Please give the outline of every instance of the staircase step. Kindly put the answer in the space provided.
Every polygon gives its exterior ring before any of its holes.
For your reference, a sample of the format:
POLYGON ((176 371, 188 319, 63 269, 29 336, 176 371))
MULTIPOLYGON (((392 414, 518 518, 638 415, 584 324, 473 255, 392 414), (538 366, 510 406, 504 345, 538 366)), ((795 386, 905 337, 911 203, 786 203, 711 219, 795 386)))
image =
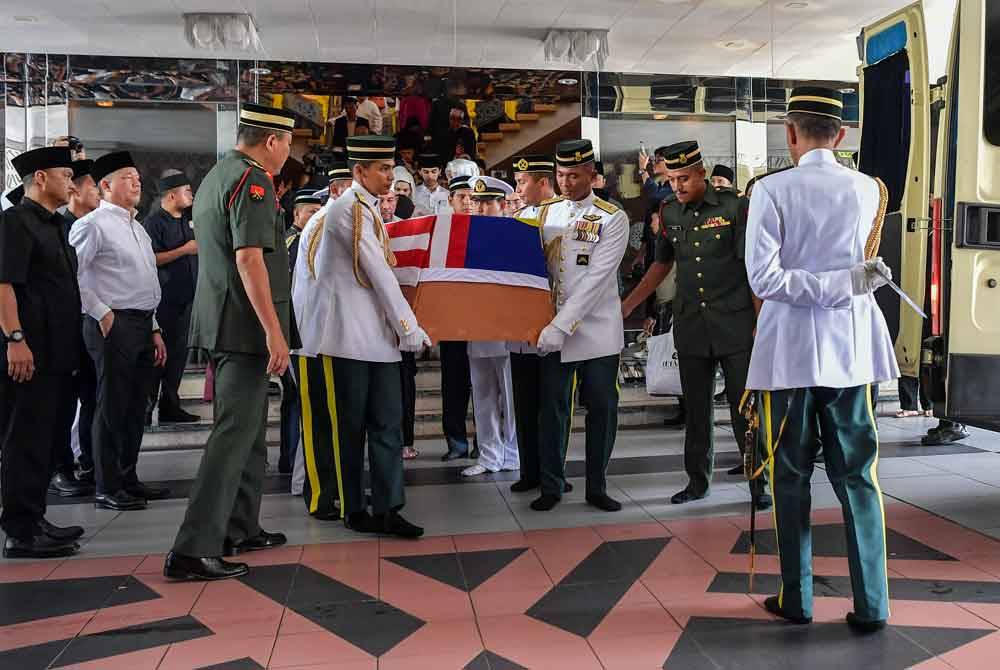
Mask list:
POLYGON ((499 123, 499 130, 502 132, 513 132, 521 130, 521 125, 515 122, 513 123, 499 123))
POLYGON ((558 108, 556 104, 542 103, 535 103, 531 106, 534 112, 541 113, 551 113, 556 112, 558 108))
POLYGON ((503 132, 484 132, 479 134, 480 143, 491 142, 499 142, 503 140, 504 136, 503 132))
POLYGON ((541 116, 539 113, 518 113, 516 121, 519 122, 534 121, 538 121, 541 116))

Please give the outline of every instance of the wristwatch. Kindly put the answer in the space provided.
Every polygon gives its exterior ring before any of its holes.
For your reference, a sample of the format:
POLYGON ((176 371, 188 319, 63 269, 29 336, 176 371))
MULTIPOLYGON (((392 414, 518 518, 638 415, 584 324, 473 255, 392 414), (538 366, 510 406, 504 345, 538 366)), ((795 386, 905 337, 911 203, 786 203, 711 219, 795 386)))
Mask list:
POLYGON ((23 331, 18 329, 19 330, 14 330, 9 333, 6 338, 8 341, 15 342, 21 342, 25 340, 24 336, 23 331))

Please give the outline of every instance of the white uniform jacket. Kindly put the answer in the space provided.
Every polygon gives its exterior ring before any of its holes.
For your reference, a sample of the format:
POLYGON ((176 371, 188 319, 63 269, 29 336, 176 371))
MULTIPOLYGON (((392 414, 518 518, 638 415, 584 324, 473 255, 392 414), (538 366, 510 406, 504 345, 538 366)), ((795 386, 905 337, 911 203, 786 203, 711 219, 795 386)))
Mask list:
POLYGON ((750 200, 747 233, 746 266, 752 291, 764 301, 758 322, 747 386, 757 391, 817 387, 846 388, 898 378, 899 372, 886 322, 872 294, 853 296, 850 269, 864 261, 865 245, 879 209, 879 185, 868 176, 840 165, 830 150, 813 150, 802 156, 797 167, 758 181, 750 200))
MULTIPOLYGON (((399 338, 417 328, 416 318, 402 294, 399 284, 385 257, 384 249, 377 232, 387 235, 379 213, 379 200, 356 182, 328 208, 313 263, 313 274, 305 268, 305 277, 315 276, 307 289, 299 280, 303 275, 296 271, 296 292, 306 290, 305 311, 299 312, 300 334, 305 352, 372 362, 395 362, 401 359, 398 347, 399 338), (359 275, 369 286, 363 286, 354 275, 354 206, 360 204, 362 217, 358 253, 359 275)), ((296 262, 308 262, 311 227, 308 223, 302 235, 303 244, 296 262)))
MULTIPOLYGON (((303 329, 308 328, 308 324, 312 319, 312 301, 319 285, 318 280, 312 276, 309 266, 308 255, 309 240, 312 238, 317 226, 323 226, 327 212, 335 199, 330 199, 315 213, 308 220, 296 242, 299 246, 298 252, 293 270, 292 287, 292 296, 293 312, 300 335, 301 341, 303 329)), ((293 352, 298 355, 315 357, 316 352, 309 350, 304 346, 293 352)))
POLYGON ((628 245, 629 223, 627 215, 617 207, 591 194, 579 201, 558 198, 544 202, 539 211, 548 266, 557 312, 553 324, 568 335, 561 352, 561 362, 573 362, 620 354, 624 346, 623 324, 617 278, 617 271, 628 245))

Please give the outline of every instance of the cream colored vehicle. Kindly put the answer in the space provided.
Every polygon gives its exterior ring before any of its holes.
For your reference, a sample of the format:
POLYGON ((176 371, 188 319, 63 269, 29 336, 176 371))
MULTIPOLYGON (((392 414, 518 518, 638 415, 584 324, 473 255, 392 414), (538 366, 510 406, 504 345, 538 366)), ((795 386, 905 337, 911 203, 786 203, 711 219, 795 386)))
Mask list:
MULTIPOLYGON (((891 194, 880 254, 887 259, 904 291, 927 311, 926 321, 886 288, 876 294, 892 331, 902 375, 919 376, 928 387, 937 417, 1000 430, 1000 0, 958 0, 946 77, 932 86, 928 80, 927 41, 922 4, 917 2, 867 27, 859 38, 862 130, 860 169, 885 181, 891 194)), ((944 35, 931 33, 930 39, 947 39, 944 35)))

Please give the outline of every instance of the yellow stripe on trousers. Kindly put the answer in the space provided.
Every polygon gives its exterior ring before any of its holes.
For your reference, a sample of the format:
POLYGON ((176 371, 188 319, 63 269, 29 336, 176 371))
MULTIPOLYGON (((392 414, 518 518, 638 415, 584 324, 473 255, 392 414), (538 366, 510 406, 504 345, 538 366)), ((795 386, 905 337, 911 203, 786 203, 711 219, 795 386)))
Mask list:
POLYGON ((335 394, 335 385, 332 367, 332 359, 327 356, 321 356, 326 384, 328 409, 332 431, 332 444, 340 507, 342 515, 346 513, 344 502, 344 493, 341 461, 339 440, 338 419, 335 394))
POLYGON ((320 493, 320 484, 316 467, 314 447, 314 438, 312 429, 313 421, 313 412, 309 392, 309 377, 307 369, 307 360, 306 356, 299 356, 299 378, 302 418, 303 455, 305 456, 306 470, 310 485, 311 495, 309 503, 309 513, 317 512, 320 493))
POLYGON ((874 413, 871 384, 866 385, 866 406, 876 441, 876 446, 875 457, 870 468, 870 475, 878 496, 881 516, 883 540, 883 560, 886 561, 884 568, 884 573, 886 580, 885 589, 888 594, 888 576, 887 561, 886 528, 884 504, 883 495, 879 483, 877 473, 877 469, 879 457, 879 442, 877 424, 874 413))
MULTIPOLYGON (((774 474, 775 464, 774 452, 777 446, 772 443, 773 438, 772 405, 771 391, 763 391, 763 408, 758 410, 763 414, 763 426, 769 461, 768 467, 769 473, 769 481, 772 493, 772 518, 776 537, 778 537, 778 525, 776 512, 777 506, 776 483, 774 474)), ((783 607, 783 582, 779 585, 778 603, 779 607, 783 607)))

